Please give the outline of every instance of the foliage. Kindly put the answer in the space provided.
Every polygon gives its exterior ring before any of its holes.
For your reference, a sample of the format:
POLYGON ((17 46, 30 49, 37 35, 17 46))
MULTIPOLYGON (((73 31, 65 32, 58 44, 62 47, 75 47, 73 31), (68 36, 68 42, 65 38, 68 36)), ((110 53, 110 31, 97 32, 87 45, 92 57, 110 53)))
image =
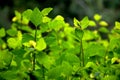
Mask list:
POLYGON ((94 20, 89 20, 88 17, 84 17, 82 20, 78 21, 75 17, 73 21, 74 22, 74 26, 70 26, 69 24, 65 22, 63 17, 59 15, 57 16, 53 19, 47 16, 52 9, 53 8, 46 8, 41 11, 37 8, 33 9, 33 10, 29 9, 21 13, 17 12, 19 11, 15 11, 15 16, 12 21, 13 21, 11 28, 6 30, 3 28, 0 29, 0 80, 94 80, 92 79, 99 80, 110 80, 112 79, 119 80, 120 70, 120 54, 119 56, 120 50, 120 27, 119 29, 120 22, 116 21, 115 23, 115 27, 111 30, 107 29, 108 24, 106 21, 100 20, 103 18, 98 14, 94 15, 94 20), (103 38, 104 35, 107 35, 107 37, 103 38), (88 28, 96 28, 92 30, 88 28))

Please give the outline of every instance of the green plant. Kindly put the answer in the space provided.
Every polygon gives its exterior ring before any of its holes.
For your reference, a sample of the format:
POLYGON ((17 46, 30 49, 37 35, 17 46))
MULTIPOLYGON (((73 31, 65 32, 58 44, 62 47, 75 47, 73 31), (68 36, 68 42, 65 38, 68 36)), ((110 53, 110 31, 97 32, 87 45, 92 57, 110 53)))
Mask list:
POLYGON ((88 17, 84 17, 82 20, 78 21, 75 17, 73 21, 74 22, 74 26, 70 26, 69 24, 65 22, 63 17, 59 15, 57 16, 53 19, 47 16, 52 9, 53 8, 46 8, 41 11, 37 8, 33 9, 33 10, 29 9, 21 13, 17 12, 19 11, 15 11, 15 16, 12 20, 13 22, 10 29, 5 30, 4 27, 0 29, 0 77, 1 80, 86 80, 84 79, 89 80, 95 79, 100 80, 109 80, 114 79, 119 80, 120 70, 119 72, 120 62, 120 58, 119 54, 120 48, 120 42, 119 44, 120 37, 119 22, 115 22, 115 26, 111 31, 107 29, 104 25, 108 24, 104 21, 100 24, 99 23, 101 19, 100 15, 97 15, 97 17, 95 17, 95 21, 89 20, 88 17), (90 26, 91 27, 91 23, 95 27, 101 27, 94 30, 89 30, 90 26), (108 38, 103 39, 101 33, 104 33, 108 35, 108 38))

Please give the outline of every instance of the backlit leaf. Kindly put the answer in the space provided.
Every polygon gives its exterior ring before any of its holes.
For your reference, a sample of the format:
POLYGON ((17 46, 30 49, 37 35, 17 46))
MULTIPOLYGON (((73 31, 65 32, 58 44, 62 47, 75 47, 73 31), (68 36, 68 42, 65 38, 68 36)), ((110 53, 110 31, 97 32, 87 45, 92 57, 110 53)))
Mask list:
POLYGON ((46 8, 41 11, 44 16, 48 15, 49 13, 53 8, 46 8))
POLYGON ((94 17, 95 20, 97 21, 101 20, 102 16, 98 14, 95 14, 94 17))
POLYGON ((87 28, 89 24, 89 21, 88 17, 84 17, 80 22, 80 25, 82 29, 86 29, 87 28))
POLYGON ((115 27, 113 28, 117 29, 120 29, 120 22, 116 21, 115 23, 115 27))
POLYGON ((79 27, 80 22, 75 18, 74 19, 74 26, 79 27))
POLYGON ((108 26, 108 23, 105 21, 100 21, 99 24, 101 26, 106 26, 104 27, 108 26))

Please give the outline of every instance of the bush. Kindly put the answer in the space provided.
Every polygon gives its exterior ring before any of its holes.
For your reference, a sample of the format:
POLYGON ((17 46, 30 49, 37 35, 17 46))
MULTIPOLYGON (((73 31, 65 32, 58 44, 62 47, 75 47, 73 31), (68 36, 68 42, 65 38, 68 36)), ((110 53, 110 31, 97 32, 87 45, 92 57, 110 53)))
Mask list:
POLYGON ((13 22, 10 29, 5 30, 4 27, 0 29, 0 77, 1 80, 86 80, 90 80, 94 79, 99 80, 110 80, 112 79, 119 80, 120 70, 119 72, 120 62, 120 55, 119 57, 120 49, 120 27, 119 29, 120 24, 119 22, 115 21, 115 26, 112 30, 108 30, 109 24, 105 21, 102 20, 102 16, 98 15, 100 14, 95 14, 94 19, 95 20, 89 20, 88 17, 85 17, 81 20, 80 21, 75 18, 73 20, 74 26, 70 26, 69 24, 65 22, 63 17, 59 15, 57 16, 53 19, 47 16, 52 9, 53 8, 46 8, 41 11, 37 8, 33 9, 35 10, 28 9, 22 13, 17 12, 19 11, 15 11, 15 16, 12 20, 13 22))

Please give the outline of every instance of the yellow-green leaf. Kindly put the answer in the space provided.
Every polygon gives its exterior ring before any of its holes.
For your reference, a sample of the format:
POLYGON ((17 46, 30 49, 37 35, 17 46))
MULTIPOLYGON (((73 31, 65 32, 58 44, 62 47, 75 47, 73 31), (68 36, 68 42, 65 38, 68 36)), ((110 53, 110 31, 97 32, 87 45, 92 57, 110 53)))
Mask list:
POLYGON ((108 26, 108 23, 105 21, 100 21, 99 24, 101 26, 108 26))
POLYGON ((42 50, 46 49, 46 41, 45 43, 44 38, 40 38, 36 43, 36 47, 35 47, 38 51, 42 51, 42 50))
POLYGON ((89 22, 89 26, 96 27, 96 25, 95 21, 91 20, 89 22))
POLYGON ((94 17, 95 20, 97 21, 101 20, 102 16, 98 14, 95 14, 94 17))
POLYGON ((80 22, 80 25, 82 30, 88 27, 89 23, 89 21, 88 17, 84 17, 80 22))

